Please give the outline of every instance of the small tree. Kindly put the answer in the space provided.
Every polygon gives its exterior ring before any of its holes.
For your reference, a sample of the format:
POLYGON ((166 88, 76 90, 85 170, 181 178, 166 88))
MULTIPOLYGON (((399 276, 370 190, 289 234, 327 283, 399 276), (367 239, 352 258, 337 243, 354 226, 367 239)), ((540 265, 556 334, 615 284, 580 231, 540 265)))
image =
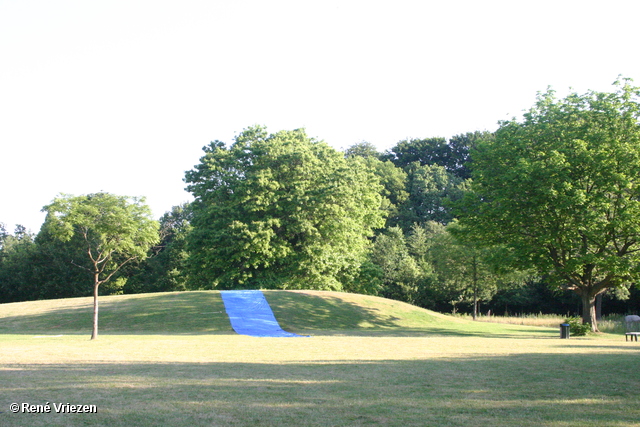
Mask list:
POLYGON ((158 223, 152 219, 149 207, 144 204, 144 199, 131 198, 104 193, 97 193, 80 196, 61 195, 42 209, 48 214, 44 225, 52 235, 63 241, 68 241, 75 235, 80 235, 85 246, 85 251, 90 267, 73 262, 77 266, 90 272, 93 278, 93 295, 94 299, 92 340, 98 337, 98 290, 100 285, 108 281, 124 265, 134 260, 146 257, 148 249, 158 241, 158 223))
POLYGON ((478 308, 481 301, 490 301, 496 293, 500 287, 504 287, 511 282, 519 279, 517 272, 510 272, 502 271, 497 260, 502 252, 502 248, 498 246, 480 246, 469 241, 460 240, 455 237, 456 234, 460 235, 460 227, 457 222, 453 222, 447 226, 446 231, 438 235, 434 240, 431 250, 432 263, 435 271, 438 276, 442 292, 450 295, 450 300, 454 307, 457 302, 470 302, 473 306, 473 319, 476 320, 478 313, 478 308))

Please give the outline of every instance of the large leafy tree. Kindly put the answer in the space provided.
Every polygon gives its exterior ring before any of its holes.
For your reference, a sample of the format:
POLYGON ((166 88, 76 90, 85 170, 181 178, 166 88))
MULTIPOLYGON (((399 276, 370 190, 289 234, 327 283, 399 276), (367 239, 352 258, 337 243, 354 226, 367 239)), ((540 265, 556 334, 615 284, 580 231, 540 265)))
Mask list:
POLYGON ((398 222, 405 231, 409 231, 414 223, 423 225, 429 221, 433 221, 443 224, 447 224, 453 220, 454 216, 450 206, 451 202, 461 199, 468 186, 468 182, 447 171, 444 167, 437 165, 426 165, 422 166, 418 163, 414 162, 406 168, 408 172, 407 187, 408 197, 400 207, 398 217, 398 222))
POLYGON ((381 186, 377 177, 367 169, 362 158, 358 156, 346 159, 343 154, 307 136, 303 130, 283 131, 271 135, 262 127, 252 127, 242 132, 229 147, 217 140, 204 149, 205 155, 194 169, 186 173, 187 190, 194 194, 192 228, 187 241, 189 253, 189 277, 203 287, 232 288, 298 288, 341 289, 343 283, 356 273, 366 253, 373 230, 384 226, 384 212, 381 208, 381 186))
POLYGON ((595 308, 596 296, 611 288, 626 286, 640 279, 640 92, 628 79, 615 82, 616 91, 609 93, 590 91, 581 95, 573 93, 562 99, 557 99, 551 90, 539 95, 536 104, 524 116, 522 121, 513 120, 502 122, 493 141, 481 143, 473 154, 473 196, 466 199, 460 221, 478 237, 488 242, 509 244, 522 266, 534 266, 555 284, 574 290, 582 299, 583 321, 591 323, 593 331, 597 331, 595 308))
POLYGON ((144 199, 131 198, 104 193, 96 193, 82 196, 61 195, 43 209, 47 214, 44 226, 49 234, 62 241, 69 241, 75 237, 79 237, 84 247, 84 260, 71 261, 79 267, 88 271, 93 279, 93 295, 94 299, 92 340, 98 337, 98 294, 99 286, 111 279, 120 268, 134 260, 146 257, 148 249, 158 241, 158 223, 152 219, 149 207, 144 203, 144 199))

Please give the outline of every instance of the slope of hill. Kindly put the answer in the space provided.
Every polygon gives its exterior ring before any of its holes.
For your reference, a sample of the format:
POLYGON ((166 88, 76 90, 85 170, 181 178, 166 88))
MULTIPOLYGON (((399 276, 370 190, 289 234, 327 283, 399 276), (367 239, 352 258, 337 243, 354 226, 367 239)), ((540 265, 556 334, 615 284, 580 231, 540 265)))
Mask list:
MULTIPOLYGON (((337 292, 317 291, 265 291, 265 295, 281 326, 288 331, 313 335, 426 334, 469 335, 523 333, 523 327, 512 325, 499 325, 468 321, 434 312, 400 302, 378 297, 337 292)), ((100 298, 100 333, 115 334, 233 334, 219 291, 191 291, 129 295, 104 296, 100 298)), ((92 297, 0 304, 0 334, 84 334, 90 329, 92 314, 92 297)), ((534 334, 548 334, 548 328, 527 328, 534 334)))

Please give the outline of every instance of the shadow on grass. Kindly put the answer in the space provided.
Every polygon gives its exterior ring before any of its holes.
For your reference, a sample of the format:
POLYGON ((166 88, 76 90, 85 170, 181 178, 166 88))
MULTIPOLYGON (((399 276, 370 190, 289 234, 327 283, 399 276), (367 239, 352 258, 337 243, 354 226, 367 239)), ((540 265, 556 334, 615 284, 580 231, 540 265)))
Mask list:
POLYGON ((393 336, 402 337, 431 335, 440 336, 481 337, 489 336, 497 338, 556 338, 559 333, 553 330, 515 325, 495 324, 448 319, 431 315, 428 311, 415 307, 413 311, 407 313, 370 307, 327 294, 321 296, 292 292, 272 292, 266 291, 265 295, 270 304, 275 315, 283 329, 297 333, 319 336, 393 336))
POLYGON ((275 364, 263 363, 161 363, 6 365, 0 371, 0 379, 5 386, 0 393, 0 424, 4 426, 76 425, 143 426, 169 425, 210 426, 301 426, 375 425, 386 426, 511 426, 534 425, 628 426, 637 425, 640 418, 640 394, 634 392, 640 382, 640 372, 635 368, 638 354, 526 354, 504 357, 480 357, 415 360, 305 362, 275 364), (94 404, 98 409, 98 414, 12 414, 7 410, 12 402, 94 404))
POLYGON ((291 292, 274 292, 264 291, 265 295, 276 317, 281 324, 291 324, 300 329, 317 330, 351 330, 364 327, 376 329, 385 328, 397 328, 400 318, 384 313, 378 309, 364 306, 335 297, 329 294, 320 296, 308 294, 291 292))
MULTIPOLYGON (((626 345, 609 345, 600 343, 599 342, 597 346, 599 349, 620 352, 625 352, 629 351, 638 353, 640 350, 640 343, 627 342, 626 345)), ((580 349, 593 349, 593 346, 581 345, 577 345, 572 342, 571 348, 580 349)), ((620 340, 624 343, 624 337, 620 340)), ((562 345, 558 345, 558 347, 565 347, 562 345)), ((640 357, 640 355, 637 356, 640 357)))

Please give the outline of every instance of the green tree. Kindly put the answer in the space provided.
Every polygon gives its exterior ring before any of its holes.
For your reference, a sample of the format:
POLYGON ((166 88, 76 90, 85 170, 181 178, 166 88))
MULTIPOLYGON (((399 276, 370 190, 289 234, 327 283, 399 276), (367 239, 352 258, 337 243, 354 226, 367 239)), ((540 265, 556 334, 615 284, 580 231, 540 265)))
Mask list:
POLYGON ((371 253, 371 259, 374 264, 378 266, 382 273, 383 288, 382 295, 386 297, 411 303, 414 303, 418 294, 419 287, 422 276, 422 272, 417 262, 410 254, 404 234, 400 227, 392 227, 378 235, 371 253))
POLYGON ((422 166, 415 162, 407 167, 408 173, 407 183, 408 197, 399 209, 398 220, 399 224, 407 233, 415 222, 422 225, 430 221, 438 222, 445 225, 455 218, 449 203, 460 199, 469 186, 467 182, 447 171, 444 167, 437 165, 428 165, 422 166))
POLYGON ((24 232, 24 227, 18 225, 14 234, 7 232, 4 225, 0 223, 0 302, 11 302, 22 301, 32 299, 37 299, 38 287, 33 279, 33 261, 36 256, 37 248, 34 242, 33 236, 29 233, 24 232))
POLYGON ((345 281, 343 288, 344 292, 356 293, 368 295, 379 295, 383 293, 385 289, 384 278, 384 273, 381 267, 376 264, 369 257, 364 260, 357 271, 357 273, 345 281))
POLYGON ((421 166, 430 165, 439 165, 444 167, 451 163, 451 151, 445 138, 439 137, 433 138, 404 140, 400 141, 386 153, 386 158, 392 161, 398 166, 404 168, 417 161, 421 166))
POLYGON ((150 249, 149 256, 132 270, 123 289, 124 293, 164 292, 169 291, 180 291, 186 289, 186 273, 185 269, 187 256, 185 245, 187 236, 191 228, 190 223, 190 214, 189 204, 173 206, 171 210, 167 212, 159 219, 159 242, 150 249))
POLYGON ((522 121, 513 120, 501 122, 494 141, 482 142, 473 153, 473 192, 461 206, 461 222, 478 238, 490 243, 505 243, 511 247, 521 266, 535 267, 557 286, 564 286, 576 292, 582 299, 584 322, 592 325, 593 332, 598 330, 595 312, 596 296, 609 289, 637 282, 640 277, 640 90, 632 86, 629 80, 615 81, 616 90, 611 93, 589 91, 582 95, 573 93, 558 101, 551 90, 539 95, 536 103, 524 116, 522 121))
POLYGON ((204 149, 205 155, 194 169, 186 173, 187 190, 194 194, 192 228, 187 241, 189 256, 189 277, 203 287, 234 288, 299 288, 338 289, 355 274, 366 255, 373 230, 384 226, 380 180, 367 169, 362 157, 347 158, 324 143, 309 138, 303 130, 283 131, 269 135, 264 127, 252 127, 241 133, 229 147, 217 140, 204 149))
POLYGON ((84 272, 70 264, 72 259, 81 260, 83 250, 77 241, 63 242, 52 238, 44 229, 36 236, 26 232, 23 227, 18 227, 13 235, 6 233, 4 238, 5 246, 0 251, 0 301, 5 302, 72 297, 89 295, 90 291, 84 272))
MULTIPOLYGON (((87 279, 87 270, 91 269, 90 261, 86 255, 86 245, 81 235, 77 233, 68 240, 63 241, 52 234, 49 227, 43 226, 35 239, 36 246, 28 267, 31 272, 32 282, 37 285, 35 294, 31 295, 29 299, 47 299, 66 298, 82 296, 90 296, 92 291, 91 283, 87 279), (77 268, 78 264, 83 268, 77 268)), ((104 295, 105 287, 100 290, 104 295)))
POLYGON ((381 155, 370 142, 362 142, 349 147, 345 152, 345 157, 349 158, 358 157, 362 158, 366 167, 378 177, 383 187, 381 193, 383 197, 382 209, 386 211, 387 219, 385 228, 398 225, 399 217, 399 209, 407 199, 409 195, 406 190, 407 182, 407 175, 405 171, 389 160, 383 160, 381 155))
POLYGON ((389 151, 380 157, 393 161, 397 166, 405 169, 416 162, 422 166, 432 166, 437 165, 443 167, 448 172, 463 180, 470 178, 470 165, 471 161, 470 152, 481 140, 491 139, 493 135, 486 131, 477 131, 453 136, 448 141, 444 138, 413 139, 400 141, 389 151))
POLYGON ((362 141, 351 146, 345 150, 345 154, 346 158, 353 157, 372 158, 379 159, 383 156, 372 143, 362 141))
POLYGON ((406 202, 410 194, 406 191, 407 179, 407 175, 402 169, 397 167, 390 161, 382 161, 376 158, 369 157, 363 160, 364 165, 377 176, 382 186, 381 193, 383 197, 382 204, 382 208, 385 212, 387 218, 386 227, 398 225, 400 218, 400 209, 406 202))
POLYGON ((438 234, 431 248, 431 256, 434 269, 438 277, 441 292, 447 295, 450 303, 454 305, 460 302, 469 302, 472 306, 472 316, 475 321, 478 314, 480 302, 491 300, 499 289, 506 289, 509 284, 520 281, 526 276, 522 273, 505 268, 501 268, 509 254, 502 246, 494 246, 480 245, 472 241, 466 241, 456 238, 455 234, 464 235, 458 223, 454 221, 445 228, 443 233, 438 234))
POLYGON ((144 199, 131 198, 104 193, 95 193, 81 196, 62 195, 43 208, 47 215, 44 226, 50 234, 63 241, 68 241, 76 236, 80 236, 85 249, 85 258, 81 263, 73 262, 77 266, 90 272, 93 278, 93 295, 94 299, 92 340, 98 337, 98 287, 109 280, 122 267, 133 260, 146 258, 148 249, 158 241, 158 223, 151 218, 150 209, 144 203, 144 199))
POLYGON ((0 252, 3 249, 5 240, 11 235, 6 231, 6 226, 4 223, 0 222, 0 252))
POLYGON ((445 165, 447 171, 452 173, 458 177, 464 180, 471 178, 472 160, 470 154, 479 141, 493 139, 493 133, 486 131, 476 131, 457 135, 450 138, 448 144, 450 152, 449 162, 445 165))

